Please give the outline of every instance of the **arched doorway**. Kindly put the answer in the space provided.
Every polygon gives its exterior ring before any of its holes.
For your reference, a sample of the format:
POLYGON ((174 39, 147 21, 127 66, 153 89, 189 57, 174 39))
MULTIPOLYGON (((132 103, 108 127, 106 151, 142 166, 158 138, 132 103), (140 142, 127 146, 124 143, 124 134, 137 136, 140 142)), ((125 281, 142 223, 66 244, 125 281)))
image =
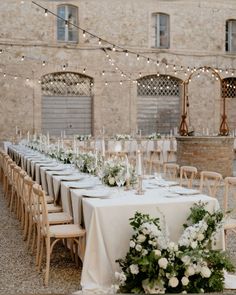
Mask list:
POLYGON ((181 80, 171 76, 163 75, 158 76, 156 75, 150 75, 142 77, 138 81, 138 85, 137 89, 138 93, 137 108, 137 121, 138 129, 142 130, 142 134, 150 134, 156 132, 163 134, 171 133, 169 131, 178 127, 180 119, 181 106, 180 101, 180 90, 181 80))
POLYGON ((92 134, 92 89, 93 81, 90 77, 78 73, 68 72, 57 72, 48 74, 42 77, 41 81, 42 89, 42 131, 45 133, 49 132, 52 135, 59 136, 63 131, 68 135, 77 134, 92 134))
POLYGON ((228 124, 231 131, 233 131, 234 135, 236 132, 236 111, 235 113, 236 105, 236 78, 232 77, 230 77, 222 80, 222 92, 221 97, 227 99, 226 105, 226 109, 228 124))

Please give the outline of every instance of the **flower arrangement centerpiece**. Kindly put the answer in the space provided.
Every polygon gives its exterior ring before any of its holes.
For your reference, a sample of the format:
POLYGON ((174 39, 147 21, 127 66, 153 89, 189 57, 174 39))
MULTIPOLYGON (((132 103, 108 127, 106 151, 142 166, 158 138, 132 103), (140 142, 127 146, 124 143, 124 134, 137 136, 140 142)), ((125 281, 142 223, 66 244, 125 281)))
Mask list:
POLYGON ((80 171, 85 173, 96 174, 99 168, 101 167, 102 163, 102 159, 100 155, 101 154, 89 152, 84 152, 77 155, 75 162, 80 171))
POLYGON ((111 158, 104 162, 101 173, 99 175, 103 183, 109 186, 123 186, 126 184, 127 176, 128 175, 130 183, 130 184, 134 184, 136 181, 136 176, 134 168, 130 165, 129 164, 127 169, 127 163, 119 158, 111 158))
POLYGON ((149 140, 156 140, 161 138, 161 134, 159 133, 151 133, 153 134, 149 134, 146 138, 149 140))
POLYGON ((61 161, 65 164, 70 164, 74 163, 75 155, 73 151, 74 150, 68 149, 60 148, 57 154, 57 159, 61 161))
POLYGON ((132 136, 128 134, 117 134, 112 137, 112 138, 118 141, 123 140, 131 140, 132 138, 132 136))
POLYGON ((90 135, 76 135, 76 139, 80 141, 85 141, 91 139, 92 136, 90 135))
POLYGON ((136 212, 130 223, 133 228, 134 233, 130 241, 129 250, 125 258, 117 260, 123 272, 115 274, 118 281, 118 291, 124 293, 144 293, 153 294, 176 293, 189 293, 218 292, 222 291, 224 287, 224 270, 228 271, 232 271, 234 267, 227 256, 226 253, 220 250, 213 250, 212 245, 215 235, 221 224, 223 217, 222 212, 218 211, 212 214, 204 209, 206 204, 198 203, 191 208, 191 213, 187 220, 188 223, 184 225, 184 230, 182 235, 177 243, 170 241, 163 232, 160 227, 159 218, 152 218, 148 215, 136 212))

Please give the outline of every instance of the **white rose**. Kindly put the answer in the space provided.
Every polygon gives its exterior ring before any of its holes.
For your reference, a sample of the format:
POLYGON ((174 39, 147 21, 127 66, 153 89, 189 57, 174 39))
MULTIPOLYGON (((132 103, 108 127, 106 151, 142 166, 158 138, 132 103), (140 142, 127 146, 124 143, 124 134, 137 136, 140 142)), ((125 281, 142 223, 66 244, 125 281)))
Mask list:
POLYGON ((139 269, 138 265, 134 264, 133 264, 131 265, 130 266, 130 272, 133 274, 138 274, 139 273, 139 269))
POLYGON ((200 241, 204 240, 205 236, 201 233, 200 233, 197 238, 198 241, 200 241))
POLYGON ((178 245, 173 242, 170 242, 168 246, 169 249, 173 251, 178 251, 178 245))
POLYGON ((168 286, 171 286, 173 288, 177 287, 179 283, 179 280, 175 277, 171 277, 168 284, 170 285, 168 286))
POLYGON ((183 286, 187 286, 189 282, 189 279, 186 277, 182 277, 181 282, 183 286))
POLYGON ((109 183, 110 185, 114 185, 115 183, 115 178, 114 177, 110 177, 109 179, 109 183))
POLYGON ((158 260, 158 264, 160 268, 166 269, 168 264, 168 260, 165 258, 161 258, 158 260))
POLYGON ((148 253, 149 252, 145 249, 143 249, 142 254, 142 256, 146 256, 148 253))
POLYGON ((200 289, 200 292, 203 293, 204 293, 204 289, 200 289))
POLYGON ((136 245, 135 249, 140 252, 142 250, 142 246, 138 244, 139 245, 136 245))
POLYGON ((191 276, 195 274, 195 270, 192 266, 188 266, 187 270, 186 270, 185 274, 187 277, 191 276))
POLYGON ((192 249, 195 249, 196 248, 198 244, 197 241, 193 241, 192 243, 191 241, 191 245, 192 249))
POLYGON ((185 265, 191 264, 190 263, 191 260, 190 257, 186 255, 182 257, 181 260, 185 265))
POLYGON ((211 271, 208 267, 204 266, 201 268, 201 269, 200 273, 202 277, 209 278, 211 275, 211 271))
POLYGON ((130 247, 133 248, 135 247, 135 243, 132 239, 130 242, 130 247))
POLYGON ((154 254, 157 256, 161 256, 161 251, 159 250, 154 250, 154 254))
POLYGON ((145 241, 146 240, 146 236, 141 234, 139 236, 138 234, 137 241, 141 243, 145 241))

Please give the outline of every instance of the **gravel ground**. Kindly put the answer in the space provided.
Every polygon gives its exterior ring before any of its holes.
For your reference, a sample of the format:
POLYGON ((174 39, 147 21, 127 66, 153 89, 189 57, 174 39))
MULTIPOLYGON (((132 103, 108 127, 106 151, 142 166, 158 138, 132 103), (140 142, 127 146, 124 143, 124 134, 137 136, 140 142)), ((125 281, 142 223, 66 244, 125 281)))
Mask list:
MULTIPOLYGON (((22 231, 20 227, 19 222, 15 217, 13 213, 10 213, 2 193, 2 188, 0 184, 0 294, 52 294, 70 294, 79 290, 80 288, 80 279, 82 266, 76 268, 75 264, 72 262, 69 251, 65 251, 64 245, 60 244, 56 245, 53 252, 50 270, 50 276, 49 287, 45 288, 43 285, 43 274, 38 272, 35 268, 34 259, 36 257, 29 253, 25 243, 22 238, 22 231)), ((227 244, 227 249, 232 260, 236 267, 236 236, 232 234, 229 234, 227 244)), ((223 187, 222 185, 217 196, 221 205, 222 203, 223 187)), ((232 291, 225 291, 224 294, 236 294, 236 290, 232 291)), ((198 181, 195 182, 195 187, 198 187, 198 181)))

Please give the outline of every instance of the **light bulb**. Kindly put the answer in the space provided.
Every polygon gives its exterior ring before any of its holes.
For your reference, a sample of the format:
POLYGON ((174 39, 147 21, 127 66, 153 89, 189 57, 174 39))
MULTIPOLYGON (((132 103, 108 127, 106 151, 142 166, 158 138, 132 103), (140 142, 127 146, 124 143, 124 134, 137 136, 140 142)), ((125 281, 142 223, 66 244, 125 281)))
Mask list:
POLYGON ((48 14, 48 10, 46 8, 45 10, 45 16, 49 15, 48 14))
POLYGON ((83 30, 83 36, 85 39, 86 35, 85 30, 83 30))
POLYGON ((113 44, 112 51, 115 51, 116 50, 115 45, 114 46, 113 44))

